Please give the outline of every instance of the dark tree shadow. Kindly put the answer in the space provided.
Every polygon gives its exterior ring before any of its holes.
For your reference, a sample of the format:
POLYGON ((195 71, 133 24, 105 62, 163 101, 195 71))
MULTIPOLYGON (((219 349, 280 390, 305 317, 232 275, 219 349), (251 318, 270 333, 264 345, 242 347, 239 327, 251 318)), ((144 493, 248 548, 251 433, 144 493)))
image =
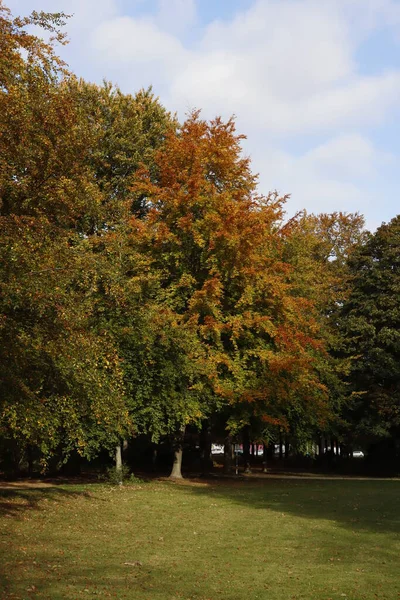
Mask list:
POLYGON ((225 480, 209 480, 207 486, 188 485, 179 486, 183 494, 218 497, 226 499, 235 504, 250 506, 258 510, 270 510, 310 519, 321 519, 334 521, 342 527, 353 530, 365 530, 374 533, 390 533, 396 536, 400 535, 400 480, 318 480, 310 478, 305 480, 266 479, 260 480, 243 479, 236 481, 231 479, 225 480))
MULTIPOLYGON (((159 483, 173 487, 178 516, 180 510, 184 509, 176 523, 178 530, 185 529, 185 516, 189 516, 193 506, 197 506, 198 513, 210 514, 210 506, 229 511, 229 506, 254 509, 254 511, 237 511, 238 522, 246 529, 242 513, 253 522, 262 521, 261 511, 273 511, 281 514, 322 521, 330 520, 351 531, 388 534, 399 537, 400 521, 398 511, 400 496, 400 481, 299 480, 267 479, 259 480, 205 480, 159 483), (189 502, 195 496, 205 502, 189 502)), ((175 556, 166 549, 158 550, 157 534, 149 550, 133 544, 129 545, 127 536, 135 535, 136 524, 130 524, 127 531, 125 521, 118 527, 109 532, 121 538, 118 553, 114 555, 111 549, 93 546, 93 552, 88 552, 86 560, 75 560, 81 548, 91 548, 92 539, 84 535, 78 545, 72 537, 64 540, 67 556, 59 573, 50 571, 46 576, 49 551, 39 547, 35 553, 35 558, 41 566, 29 581, 37 586, 37 597, 45 599, 77 598, 87 594, 123 598, 150 598, 158 600, 171 597, 204 599, 212 596, 201 577, 207 557, 217 549, 208 548, 199 550, 195 535, 188 529, 188 554, 184 554, 180 545, 174 546, 175 556), (193 569, 189 579, 184 559, 192 561, 193 569), (160 564, 153 564, 150 557, 160 551, 160 564)), ((41 500, 80 496, 92 497, 87 490, 77 490, 54 486, 41 489, 8 489, 0 491, 0 500, 8 505, 16 503, 15 516, 28 509, 41 510, 41 500)), ((312 543, 322 547, 329 545, 326 529, 322 522, 321 528, 312 534, 312 543)), ((381 561, 393 561, 393 543, 375 550, 381 561)), ((226 592, 222 573, 219 585, 224 597, 233 600, 245 597, 243 591, 226 592)), ((0 577, 2 588, 19 592, 9 573, 2 573, 0 577)), ((357 563, 357 542, 345 549, 347 563, 357 563)), ((215 561, 209 562, 211 572, 225 568, 218 563, 223 558, 216 554, 215 561)), ((245 545, 245 550, 233 548, 233 552, 245 560, 250 556, 245 545)), ((151 517, 151 513, 141 509, 142 505, 137 499, 136 508, 142 518, 151 517)), ((247 586, 245 574, 234 580, 247 586)), ((316 555, 316 569, 326 558, 316 555)), ((263 597, 264 590, 260 588, 253 597, 263 597)), ((265 547, 265 558, 271 560, 270 549, 265 547)), ((277 555, 275 561, 279 562, 279 548, 272 548, 277 555)), ((141 500, 147 509, 146 498, 143 494, 141 500)), ((264 539, 268 541, 268 531, 264 531, 264 539)), ((209 522, 199 526, 214 527, 209 522)), ((10 594, 4 596, 0 598, 17 597, 10 594)), ((187 540, 185 532, 181 540, 187 540)), ((100 499, 96 493, 96 502, 100 499)))
POLYGON ((43 499, 54 500, 64 497, 85 497, 89 498, 90 494, 86 491, 82 490, 68 490, 63 487, 30 487, 14 485, 12 487, 4 485, 4 487, 0 487, 0 515, 11 515, 15 516, 28 510, 40 510, 43 499))
MULTIPOLYGON (((44 501, 52 500, 56 501, 62 498, 84 497, 90 499, 90 494, 84 490, 69 490, 61 486, 57 486, 35 487, 35 484, 27 485, 24 483, 11 483, 1 482, 0 491, 0 516, 4 518, 10 517, 17 520, 24 518, 25 513, 29 511, 38 511, 48 506, 44 501)), ((0 598, 7 598, 7 591, 10 578, 12 574, 5 572, 4 567, 0 568, 0 590, 3 594, 0 598)), ((7 547, 2 544, 0 550, 4 558, 7 552, 7 547)))

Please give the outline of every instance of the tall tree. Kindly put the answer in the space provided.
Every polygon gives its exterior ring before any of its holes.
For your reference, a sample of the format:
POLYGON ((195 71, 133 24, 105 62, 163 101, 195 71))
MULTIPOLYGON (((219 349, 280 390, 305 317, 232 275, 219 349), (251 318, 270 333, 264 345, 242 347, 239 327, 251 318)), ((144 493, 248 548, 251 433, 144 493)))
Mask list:
MULTIPOLYGON (((348 262, 351 256, 366 239, 368 234, 364 229, 364 218, 356 213, 308 214, 303 210, 284 226, 291 232, 286 236, 284 258, 293 266, 291 281, 297 292, 312 301, 316 311, 316 315, 328 354, 320 364, 320 378, 325 384, 329 392, 329 400, 331 408, 331 417, 320 434, 344 438, 347 434, 347 428, 343 416, 349 397, 350 391, 346 381, 350 366, 350 359, 344 356, 342 350, 344 339, 343 334, 339 326, 341 307, 350 294, 352 283, 352 275, 348 262)), ((291 434, 298 442, 303 439, 303 445, 316 436, 315 428, 301 428, 300 424, 292 423, 291 434)))
POLYGON ((133 195, 131 190, 132 178, 139 166, 144 165, 149 170, 154 181, 157 177, 154 159, 154 151, 161 146, 168 132, 175 129, 177 125, 175 117, 168 112, 154 95, 151 89, 141 90, 134 95, 123 94, 118 87, 106 82, 101 86, 90 84, 82 80, 76 81, 72 79, 69 83, 69 91, 79 105, 80 110, 91 127, 94 137, 90 150, 87 156, 90 167, 94 174, 97 185, 102 193, 108 220, 124 222, 126 215, 124 211, 125 205, 136 214, 141 214, 147 210, 142 198, 133 195))
POLYGON ((132 220, 139 251, 150 258, 153 271, 159 273, 167 304, 174 313, 181 329, 195 332, 206 353, 209 366, 208 384, 213 396, 226 403, 241 404, 261 413, 266 421, 285 422, 284 412, 289 404, 300 405, 317 419, 325 412, 325 388, 319 383, 314 361, 323 351, 318 335, 318 327, 312 316, 312 303, 295 293, 289 279, 290 265, 283 261, 283 246, 281 225, 283 200, 274 195, 263 197, 256 193, 257 178, 251 173, 249 160, 241 155, 241 137, 236 134, 233 119, 225 123, 218 118, 207 124, 195 111, 177 133, 171 133, 156 160, 160 178, 154 183, 146 169, 137 175, 136 192, 145 196, 149 209, 145 218, 132 220))
POLYGON ((122 371, 113 339, 106 331, 101 332, 92 325, 93 307, 91 296, 99 284, 97 268, 82 223, 96 218, 101 223, 102 195, 87 164, 86 157, 93 139, 90 123, 81 117, 79 107, 69 89, 69 75, 54 53, 54 42, 64 40, 58 29, 63 23, 63 15, 34 14, 30 17, 13 19, 1 3, 0 8, 0 219, 1 228, 0 313, 1 361, 5 375, 1 383, 1 429, 4 437, 17 439, 21 447, 33 444, 41 449, 43 463, 61 446, 65 455, 73 448, 89 456, 101 446, 108 446, 130 426, 124 402, 122 371), (40 25, 55 35, 48 44, 25 30, 29 25, 40 25))
POLYGON ((342 318, 343 335, 347 338, 347 352, 352 358, 351 382, 353 387, 353 402, 350 416, 355 438, 365 445, 374 441, 391 440, 398 443, 400 436, 400 258, 400 215, 387 224, 383 224, 351 258, 349 264, 353 277, 353 291, 343 307, 342 318))

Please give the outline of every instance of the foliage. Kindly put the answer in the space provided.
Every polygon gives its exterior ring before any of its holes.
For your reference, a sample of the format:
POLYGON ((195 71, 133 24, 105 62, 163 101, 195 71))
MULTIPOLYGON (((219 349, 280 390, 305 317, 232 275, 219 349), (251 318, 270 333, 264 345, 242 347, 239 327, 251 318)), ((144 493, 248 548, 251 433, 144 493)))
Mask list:
POLYGON ((146 211, 144 198, 134 198, 131 191, 132 179, 139 166, 144 164, 149 170, 154 180, 157 176, 154 160, 154 152, 163 142, 168 132, 178 126, 175 118, 165 110, 151 90, 141 90, 133 96, 129 94, 123 94, 118 87, 106 82, 101 86, 71 79, 69 83, 69 92, 75 99, 85 119, 90 125, 94 138, 87 157, 89 166, 103 197, 104 219, 108 227, 123 223, 126 216, 126 210, 141 213, 146 211))
POLYGON ((61 451, 65 458, 73 448, 89 457, 103 448, 113 449, 118 439, 132 432, 132 420, 128 415, 118 333, 128 296, 131 313, 135 311, 135 301, 142 297, 144 283, 137 282, 143 275, 142 262, 125 241, 127 217, 132 209, 132 196, 129 192, 130 177, 141 161, 153 170, 152 154, 174 122, 150 91, 141 91, 134 97, 126 96, 108 84, 101 87, 78 82, 55 55, 54 42, 64 42, 64 36, 58 30, 63 24, 64 15, 39 13, 27 18, 13 19, 1 4, 0 125, 0 218, 2 230, 0 283, 1 291, 0 313, 1 361, 7 374, 1 385, 1 426, 4 437, 15 437, 22 447, 40 447, 44 466, 52 453, 61 451), (29 25, 38 25, 55 34, 47 44, 25 30, 29 25))
POLYGON ((25 33, 26 25, 38 24, 52 30, 62 23, 60 15, 43 15, 11 21, 6 10, 1 6, 1 44, 8 63, 0 90, 0 179, 1 201, 0 218, 2 233, 0 248, 1 263, 0 346, 1 361, 5 375, 1 383, 1 428, 4 435, 16 437, 22 446, 29 445, 40 447, 45 465, 50 455, 60 447, 66 456, 73 447, 89 457, 102 447, 108 447, 130 426, 123 400, 123 384, 120 362, 113 341, 107 333, 96 331, 91 324, 93 309, 91 294, 98 284, 95 265, 80 224, 83 216, 98 214, 101 206, 101 196, 84 160, 85 154, 93 139, 88 123, 80 119, 79 109, 68 91, 68 76, 53 53, 53 46, 25 33))
POLYGON ((142 479, 134 475, 131 471, 129 467, 123 465, 119 470, 115 466, 107 468, 105 474, 102 478, 105 482, 113 486, 125 484, 141 484, 145 482, 142 479))
POLYGON ((346 352, 354 358, 350 379, 354 393, 351 418, 356 434, 366 441, 392 435, 398 436, 400 429, 400 294, 400 216, 396 216, 390 223, 382 225, 363 246, 359 247, 350 260, 349 264, 353 277, 353 290, 343 308, 341 325, 343 333, 347 340, 346 352))
POLYGON ((0 436, 29 454, 33 447, 40 451, 44 467, 53 454, 65 458, 73 451, 90 458, 104 448, 111 451, 122 438, 138 433, 147 434, 153 443, 191 424, 200 427, 203 420, 224 425, 232 436, 251 428, 253 437, 267 442, 289 435, 293 447, 300 448, 321 431, 344 439, 356 425, 359 437, 396 435, 400 425, 398 407, 398 218, 369 238, 360 215, 339 213, 310 215, 304 211, 285 222, 285 197, 259 195, 249 159, 244 157, 233 119, 204 121, 195 110, 181 127, 148 88, 130 96, 106 81, 101 87, 75 78, 56 55, 56 44, 64 44, 65 14, 32 13, 31 17, 13 18, 0 0, 0 359, 4 373, 0 386, 0 436), (31 31, 34 25, 51 36, 47 43, 31 31))
MULTIPOLYGON (((285 227, 291 232, 286 238, 284 255, 286 260, 293 266, 291 280, 297 292, 308 298, 316 308, 315 317, 318 321, 327 352, 323 360, 319 364, 319 376, 329 392, 329 402, 331 409, 331 417, 322 429, 324 435, 333 435, 341 439, 348 433, 343 417, 351 392, 345 382, 351 366, 351 360, 341 352, 345 339, 339 326, 341 308, 351 292, 352 276, 348 262, 358 246, 362 245, 368 237, 364 229, 364 218, 358 214, 337 213, 313 215, 304 211, 295 216, 285 227)), ((292 438, 296 441, 306 433, 295 420, 291 428, 292 438)))
POLYGON ((209 367, 208 383, 215 397, 231 404, 242 403, 252 411, 259 412, 267 422, 286 424, 284 414, 288 405, 298 405, 316 420, 325 416, 325 389, 319 382, 314 366, 316 357, 323 353, 311 303, 296 294, 289 280, 291 268, 282 258, 283 234, 281 230, 284 200, 273 194, 265 198, 256 193, 256 177, 251 173, 249 160, 241 156, 240 136, 236 135, 233 119, 224 124, 220 118, 207 123, 195 111, 177 133, 171 132, 156 159, 160 179, 154 183, 148 171, 139 172, 135 188, 140 195, 145 195, 150 208, 144 219, 134 218, 132 222, 140 252, 150 257, 152 272, 158 272, 168 307, 174 311, 181 330, 194 332, 206 353, 209 367))

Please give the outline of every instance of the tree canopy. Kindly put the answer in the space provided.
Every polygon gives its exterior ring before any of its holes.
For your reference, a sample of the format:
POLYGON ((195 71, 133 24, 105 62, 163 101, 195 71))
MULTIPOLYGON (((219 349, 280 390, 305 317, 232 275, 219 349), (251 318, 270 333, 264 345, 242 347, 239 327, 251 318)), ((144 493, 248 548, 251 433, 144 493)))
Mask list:
POLYGON ((62 29, 68 16, 34 12, 30 17, 13 18, 0 0, 0 357, 3 375, 0 385, 0 447, 15 446, 22 458, 34 448, 44 469, 54 457, 63 462, 73 451, 90 458, 104 450, 111 452, 124 439, 142 435, 155 444, 165 439, 180 439, 186 426, 196 429, 215 422, 230 439, 243 433, 265 442, 286 436, 298 451, 322 435, 336 437, 341 443, 366 443, 382 438, 399 439, 399 238, 399 216, 372 235, 365 232, 362 215, 338 213, 311 215, 303 211, 291 219, 285 215, 286 197, 274 192, 262 196, 233 119, 205 119, 195 110, 181 123, 163 107, 150 88, 129 96, 107 81, 100 86, 77 79, 57 56, 56 45, 66 43, 62 29), (47 43, 31 31, 32 24, 51 35, 47 43))

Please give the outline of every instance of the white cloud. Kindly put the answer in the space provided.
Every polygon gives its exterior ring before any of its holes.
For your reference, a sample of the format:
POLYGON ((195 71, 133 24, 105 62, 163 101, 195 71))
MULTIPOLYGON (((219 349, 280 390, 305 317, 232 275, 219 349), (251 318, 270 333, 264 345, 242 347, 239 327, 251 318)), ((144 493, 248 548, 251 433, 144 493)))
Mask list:
POLYGON ((346 134, 331 139, 307 152, 303 157, 302 161, 318 171, 320 174, 337 179, 348 180, 363 178, 370 178, 376 174, 378 166, 385 162, 390 161, 390 157, 379 152, 374 146, 372 142, 359 134, 346 134))
POLYGON ((158 11, 155 17, 156 22, 161 29, 173 33, 178 34, 183 32, 196 23, 197 15, 196 0, 158 0, 158 11))
MULTIPOLYGON (((316 0, 259 0, 246 12, 227 22, 218 21, 207 26, 195 47, 185 46, 173 31, 173 24, 177 22, 184 28, 195 20, 195 6, 193 0, 159 0, 159 12, 150 17, 121 16, 104 20, 95 27, 90 38, 91 56, 113 75, 117 74, 123 88, 145 76, 146 84, 150 77, 161 87, 162 97, 172 109, 184 112, 191 106, 202 107, 206 116, 237 114, 244 129, 248 131, 261 127, 268 134, 275 136, 316 132, 332 132, 342 127, 372 125, 384 121, 389 111, 397 104, 400 91, 400 72, 394 71, 372 76, 358 75, 355 57, 357 31, 350 16, 360 10, 359 0, 341 0, 320 2, 316 0), (183 9, 181 22, 177 15, 183 9)), ((366 15, 387 15, 388 0, 371 0, 366 15)), ((367 29, 369 21, 366 17, 360 31, 367 29)))
POLYGON ((71 36, 75 34, 77 35, 85 29, 91 29, 101 22, 112 18, 118 14, 118 0, 16 0, 6 0, 6 4, 10 7, 14 15, 24 15, 29 14, 34 10, 48 12, 63 12, 71 16, 66 29, 71 36))
POLYGON ((152 62, 170 69, 176 61, 178 64, 186 52, 177 38, 170 34, 163 31, 149 18, 136 19, 129 17, 118 17, 101 24, 95 29, 91 37, 91 43, 94 49, 106 64, 117 64, 119 68, 124 65, 130 67, 135 65, 152 62))
POLYGON ((388 167, 388 156, 374 147, 371 131, 395 118, 400 94, 400 71, 392 69, 369 75, 358 70, 357 55, 358 48, 377 32, 400 32, 400 2, 396 0, 255 0, 249 8, 230 19, 217 21, 201 26, 195 9, 202 0, 157 0, 155 13, 144 16, 135 15, 136 7, 145 8, 144 0, 67 0, 40 0, 40 7, 32 0, 8 0, 12 7, 17 5, 23 14, 35 8, 76 12, 69 29, 73 43, 70 50, 74 69, 82 65, 84 75, 100 80, 104 77, 116 81, 124 91, 132 92, 151 83, 169 109, 178 110, 181 118, 189 108, 202 108, 205 117, 238 115, 238 130, 248 133, 247 151, 252 155, 255 169, 260 171, 261 190, 265 192, 274 187, 292 194, 291 207, 313 210, 371 210, 388 167), (300 140, 305 151, 298 157, 291 150, 292 144, 300 140), (312 137, 318 138, 318 146, 309 146, 312 137), (196 28, 191 40, 188 33, 196 28))
POLYGON ((387 206, 383 197, 380 204, 376 205, 376 195, 382 185, 381 172, 390 171, 395 174, 399 167, 399 161, 391 155, 375 147, 371 140, 356 133, 336 136, 298 156, 271 146, 264 148, 259 147, 254 154, 253 168, 260 173, 260 188, 265 192, 270 189, 277 189, 279 193, 292 195, 287 206, 289 216, 305 207, 310 212, 360 212, 369 215, 367 225, 374 229, 386 215, 387 206), (384 216, 380 219, 379 210, 384 216))

